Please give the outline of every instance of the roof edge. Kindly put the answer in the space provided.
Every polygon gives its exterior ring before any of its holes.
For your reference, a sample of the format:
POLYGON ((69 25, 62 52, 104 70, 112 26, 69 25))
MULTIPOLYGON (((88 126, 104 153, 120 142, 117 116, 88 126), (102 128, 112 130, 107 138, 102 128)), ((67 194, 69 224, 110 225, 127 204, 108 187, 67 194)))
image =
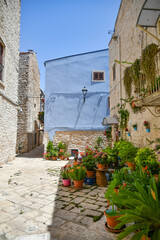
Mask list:
POLYGON ((98 50, 97 50, 89 52, 87 52, 76 54, 70 55, 63 57, 53 59, 49 60, 47 60, 44 62, 44 66, 46 66, 46 63, 49 62, 57 60, 59 60, 71 57, 79 56, 87 54, 99 52, 104 51, 109 51, 109 48, 104 49, 98 50))

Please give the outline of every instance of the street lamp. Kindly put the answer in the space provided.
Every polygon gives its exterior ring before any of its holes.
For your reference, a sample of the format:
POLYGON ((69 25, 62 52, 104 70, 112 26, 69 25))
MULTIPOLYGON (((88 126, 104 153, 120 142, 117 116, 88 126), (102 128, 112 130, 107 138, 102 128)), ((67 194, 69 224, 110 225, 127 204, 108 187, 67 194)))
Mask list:
POLYGON ((85 102, 85 98, 87 94, 88 91, 85 86, 82 90, 82 93, 84 97, 84 104, 85 102))

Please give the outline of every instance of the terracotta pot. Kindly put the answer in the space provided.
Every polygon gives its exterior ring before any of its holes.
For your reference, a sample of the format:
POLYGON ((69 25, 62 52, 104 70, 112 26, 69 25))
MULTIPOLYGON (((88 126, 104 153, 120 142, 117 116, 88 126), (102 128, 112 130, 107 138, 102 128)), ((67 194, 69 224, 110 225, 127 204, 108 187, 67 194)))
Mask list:
POLYGON ((151 238, 144 235, 143 235, 141 239, 142 240, 151 240, 151 238))
POLYGON ((119 192, 119 189, 115 188, 114 189, 114 193, 115 192, 117 196, 119 192))
POLYGON ((106 216, 107 224, 109 228, 113 228, 119 223, 121 222, 116 219, 118 218, 122 215, 112 216, 108 215, 104 210, 104 215, 106 216))
POLYGON ((45 157, 46 160, 49 160, 51 158, 49 157, 45 157))
POLYGON ((65 186, 70 186, 71 184, 71 180, 69 179, 62 179, 64 187, 65 186))
POLYGON ((105 167, 105 164, 97 164, 97 167, 100 169, 105 169, 106 165, 105 167))
POLYGON ((133 171, 135 168, 135 164, 131 162, 127 162, 125 163, 129 166, 127 167, 131 167, 133 171))
POLYGON ((74 187, 77 189, 84 187, 83 186, 84 179, 82 180, 74 180, 74 187))
POLYGON ((60 159, 63 160, 66 158, 63 156, 61 156, 60 159))
POLYGON ((52 157, 53 160, 57 160, 57 157, 52 157))
POLYGON ((95 175, 95 171, 87 171, 87 174, 88 178, 93 178, 95 175))

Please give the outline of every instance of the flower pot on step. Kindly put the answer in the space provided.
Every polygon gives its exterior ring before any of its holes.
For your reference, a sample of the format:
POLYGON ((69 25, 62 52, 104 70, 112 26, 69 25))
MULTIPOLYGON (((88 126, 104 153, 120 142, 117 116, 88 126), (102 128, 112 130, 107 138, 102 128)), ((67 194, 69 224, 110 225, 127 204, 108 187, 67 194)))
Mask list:
POLYGON ((62 179, 64 187, 65 186, 70 186, 71 184, 71 180, 69 179, 62 179))
POLYGON ((74 180, 74 187, 77 189, 79 189, 83 187, 83 185, 84 179, 82 180, 74 180))
POLYGON ((104 214, 106 217, 108 227, 112 229, 118 224, 121 222, 117 220, 121 215, 116 215, 112 216, 108 214, 113 211, 111 210, 106 210, 105 209, 104 214))
POLYGON ((94 178, 95 176, 95 171, 88 171, 87 169, 87 177, 90 178, 94 178))

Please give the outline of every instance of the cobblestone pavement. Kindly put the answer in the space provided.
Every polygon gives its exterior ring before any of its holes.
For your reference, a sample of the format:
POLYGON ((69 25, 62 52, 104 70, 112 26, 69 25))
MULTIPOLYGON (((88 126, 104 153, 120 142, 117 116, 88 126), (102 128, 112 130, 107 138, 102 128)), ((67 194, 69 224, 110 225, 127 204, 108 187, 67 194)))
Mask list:
POLYGON ((42 158, 43 147, 41 146, 31 152, 18 157, 13 161, 3 165, 0 169, 0 240, 39 239, 44 239, 42 238, 32 238, 35 234, 49 233, 50 239, 57 240, 112 240, 116 239, 116 235, 107 231, 104 226, 105 220, 103 213, 107 205, 104 195, 106 188, 102 188, 94 186, 85 185, 83 189, 76 191, 73 186, 69 187, 63 187, 59 176, 60 168, 65 165, 68 161, 47 161, 42 158), (25 236, 30 235, 30 238, 20 238, 20 236, 25 236))

